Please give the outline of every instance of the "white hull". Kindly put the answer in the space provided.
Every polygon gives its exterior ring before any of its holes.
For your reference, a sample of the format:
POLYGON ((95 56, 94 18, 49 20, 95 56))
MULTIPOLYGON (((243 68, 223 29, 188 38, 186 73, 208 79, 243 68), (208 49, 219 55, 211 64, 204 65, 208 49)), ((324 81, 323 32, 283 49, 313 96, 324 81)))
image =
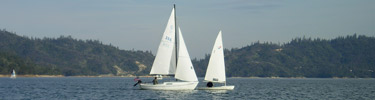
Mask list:
POLYGON ((199 82, 165 82, 162 84, 155 84, 157 85, 149 84, 140 84, 140 88, 142 89, 149 90, 194 90, 196 87, 198 83, 199 82))
POLYGON ((233 90, 235 86, 217 86, 215 87, 198 87, 199 90, 233 90))
POLYGON ((13 75, 9 78, 15 79, 16 77, 17 76, 13 76, 13 75))

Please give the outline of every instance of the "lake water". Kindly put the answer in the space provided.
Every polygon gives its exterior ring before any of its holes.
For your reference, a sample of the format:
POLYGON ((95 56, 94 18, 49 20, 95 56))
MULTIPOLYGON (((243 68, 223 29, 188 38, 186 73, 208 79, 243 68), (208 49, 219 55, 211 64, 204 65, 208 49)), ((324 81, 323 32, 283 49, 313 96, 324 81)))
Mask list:
MULTIPOLYGON (((257 79, 243 78, 227 78, 227 84, 236 86, 234 90, 228 91, 213 91, 199 90, 177 91, 165 91, 143 90, 139 90, 139 87, 133 87, 134 82, 132 78, 109 77, 103 78, 64 77, 62 78, 19 78, 15 79, 5 78, 0 78, 0 100, 9 99, 207 99, 257 99, 265 99, 269 100, 276 99, 282 99, 286 100, 295 99, 327 99, 340 100, 344 99, 351 100, 357 99, 358 100, 373 100, 375 97, 375 79, 319 79, 315 78, 299 79, 273 79, 261 78, 257 79)), ((150 82, 153 78, 140 78, 145 82, 150 82)), ((204 86, 204 83, 201 83, 197 86, 204 86)))

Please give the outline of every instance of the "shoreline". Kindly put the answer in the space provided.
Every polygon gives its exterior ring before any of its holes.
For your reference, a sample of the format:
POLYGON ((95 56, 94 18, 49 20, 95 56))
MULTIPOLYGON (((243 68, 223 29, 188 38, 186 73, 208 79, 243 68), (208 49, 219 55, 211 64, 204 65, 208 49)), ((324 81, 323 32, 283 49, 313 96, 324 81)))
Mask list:
MULTIPOLYGON (((17 75, 17 77, 64 77, 66 76, 60 75, 17 75)), ((12 75, 0 75, 0 77, 9 77, 12 75)))
MULTIPOLYGON (((87 78, 94 77, 126 77, 124 78, 138 77, 136 76, 131 75, 123 76, 106 75, 99 75, 95 76, 83 75, 72 76, 56 75, 17 75, 17 77, 25 77, 29 78, 34 77, 49 77, 53 78, 64 77, 89 77, 87 78)), ((319 78, 317 77, 226 77, 229 78, 239 78, 256 79, 302 79, 315 78, 319 78)), ((356 78, 348 77, 330 77, 328 78, 321 78, 324 79, 375 79, 375 78, 370 78, 372 77, 367 78, 355 77, 356 78)), ((12 75, 0 75, 0 78, 8 78, 12 75)), ((153 77, 155 76, 137 76, 143 78, 148 78, 153 77)), ((165 78, 169 78, 171 76, 164 76, 165 78)), ((203 77, 197 77, 200 78, 205 78, 203 77)))
MULTIPOLYGON (((50 78, 54 77, 58 78, 59 77, 138 77, 136 76, 131 76, 133 75, 129 76, 121 76, 105 75, 99 75, 95 76, 85 75, 69 76, 59 75, 18 75, 15 77, 52 77, 50 78)), ((0 75, 0 78, 8 78, 12 75, 0 75)), ((153 76, 137 76, 140 77, 146 77, 144 78, 149 77, 155 77, 153 76)))

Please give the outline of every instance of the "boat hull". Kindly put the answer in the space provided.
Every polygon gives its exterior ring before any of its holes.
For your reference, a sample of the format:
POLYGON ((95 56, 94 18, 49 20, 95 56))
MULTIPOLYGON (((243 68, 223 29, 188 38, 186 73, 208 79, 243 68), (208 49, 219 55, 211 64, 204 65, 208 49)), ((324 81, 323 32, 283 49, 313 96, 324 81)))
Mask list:
POLYGON ((199 82, 165 82, 162 84, 155 84, 157 85, 149 84, 140 84, 140 88, 142 89, 149 90, 194 90, 196 87, 198 83, 199 82))
POLYGON ((216 86, 214 87, 198 87, 199 90, 233 90, 235 86, 216 86))

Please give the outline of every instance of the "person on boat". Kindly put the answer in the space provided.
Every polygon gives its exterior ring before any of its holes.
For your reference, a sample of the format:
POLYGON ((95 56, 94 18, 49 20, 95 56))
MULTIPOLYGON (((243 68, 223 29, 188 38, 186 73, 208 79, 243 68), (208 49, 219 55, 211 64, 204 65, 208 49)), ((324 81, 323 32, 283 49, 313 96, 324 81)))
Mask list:
POLYGON ((208 82, 206 86, 209 87, 213 87, 213 83, 212 82, 208 82))
POLYGON ((155 77, 153 81, 152 81, 154 85, 158 84, 157 77, 155 77))
POLYGON ((142 83, 141 79, 139 79, 138 75, 135 79, 134 77, 134 81, 136 82, 138 82, 133 85, 134 87, 139 84, 142 83))

